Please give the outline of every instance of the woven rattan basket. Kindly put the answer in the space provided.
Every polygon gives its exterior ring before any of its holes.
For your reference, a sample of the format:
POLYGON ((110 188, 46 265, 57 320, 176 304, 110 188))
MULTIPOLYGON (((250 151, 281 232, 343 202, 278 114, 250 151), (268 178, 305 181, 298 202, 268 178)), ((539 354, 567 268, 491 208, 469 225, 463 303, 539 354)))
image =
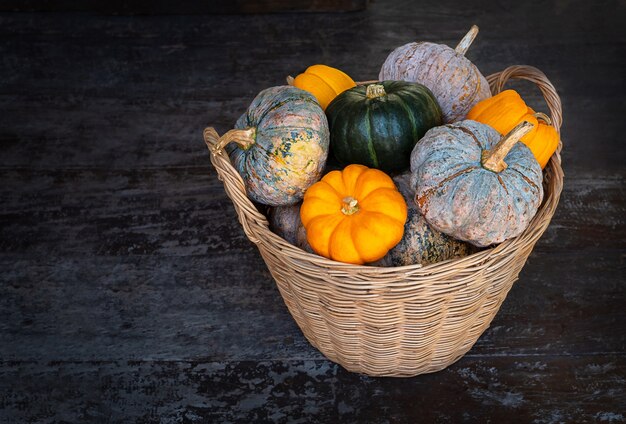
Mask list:
MULTIPOLYGON (((286 305, 307 339, 329 359, 351 371, 376 376, 410 376, 438 371, 457 361, 471 348, 493 319, 536 243, 548 226, 557 206, 563 185, 563 174, 560 155, 561 143, 544 171, 545 199, 530 225, 520 236, 466 257, 422 267, 418 265, 390 268, 354 265, 336 262, 301 250, 270 231, 266 217, 258 211, 246 195, 244 183, 225 153, 214 150, 220 138, 214 128, 207 128, 203 135, 211 153, 211 160, 228 195, 233 202, 240 222, 248 238, 256 244, 277 284, 286 305)), ((528 80, 539 87, 551 112, 552 124, 559 130, 562 120, 561 102, 554 87, 540 70, 527 66, 513 66, 487 77, 493 94, 499 93, 507 81, 513 79, 528 80)))

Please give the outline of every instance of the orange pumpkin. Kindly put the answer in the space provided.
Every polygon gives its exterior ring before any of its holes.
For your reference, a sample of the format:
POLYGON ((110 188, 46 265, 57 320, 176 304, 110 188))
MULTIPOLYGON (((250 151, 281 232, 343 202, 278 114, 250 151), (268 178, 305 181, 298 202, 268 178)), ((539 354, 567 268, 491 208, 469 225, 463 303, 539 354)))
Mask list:
POLYGON ((345 90, 355 87, 356 83, 346 74, 338 69, 319 64, 308 67, 304 73, 300 74, 293 80, 288 78, 288 82, 294 86, 309 92, 314 95, 324 110, 332 100, 345 90))
POLYGON ((551 124, 550 120, 544 113, 537 113, 527 105, 517 92, 513 90, 506 90, 494 96, 478 103, 468 112, 467 119, 490 125, 502 135, 506 134, 523 121, 527 121, 533 124, 535 128, 519 140, 527 145, 543 169, 558 146, 559 140, 559 134, 551 124))
POLYGON ((300 211, 301 220, 306 230, 307 240, 315 252, 332 260, 356 264, 361 264, 375 261, 381 258, 402 239, 407 213, 407 205, 391 178, 384 172, 361 165, 352 164, 340 171, 331 171, 306 191, 300 211))

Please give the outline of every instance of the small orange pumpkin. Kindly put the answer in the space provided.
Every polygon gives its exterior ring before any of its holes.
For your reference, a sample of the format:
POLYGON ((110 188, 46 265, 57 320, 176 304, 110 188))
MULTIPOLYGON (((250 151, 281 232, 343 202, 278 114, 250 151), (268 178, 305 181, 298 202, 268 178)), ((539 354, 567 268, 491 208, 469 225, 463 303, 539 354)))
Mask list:
POLYGON ((527 145, 543 169, 558 146, 559 140, 559 134, 551 124, 550 118, 542 113, 537 113, 527 105, 517 92, 513 90, 506 90, 494 96, 478 103, 468 112, 467 119, 487 124, 497 130, 501 135, 505 135, 521 122, 528 121, 535 127, 520 140, 527 145))
POLYGON ((326 65, 317 64, 309 67, 304 73, 300 74, 292 80, 288 77, 288 81, 291 85, 309 92, 314 95, 324 110, 332 100, 345 90, 355 87, 356 83, 346 74, 340 70, 326 65))
POLYGON ((315 252, 325 257, 338 261, 356 264, 373 262, 381 258, 402 239, 407 213, 407 205, 391 178, 384 172, 361 165, 352 164, 340 171, 331 171, 306 191, 300 211, 301 220, 306 230, 307 240, 315 252))

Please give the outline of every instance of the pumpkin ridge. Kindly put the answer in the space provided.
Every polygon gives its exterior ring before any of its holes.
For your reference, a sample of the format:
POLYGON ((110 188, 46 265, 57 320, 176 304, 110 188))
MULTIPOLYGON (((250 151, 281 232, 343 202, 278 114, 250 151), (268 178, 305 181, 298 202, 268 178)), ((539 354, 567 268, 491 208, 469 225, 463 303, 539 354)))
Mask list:
MULTIPOLYGON (((337 240, 338 236, 338 232, 342 226, 349 226, 349 232, 352 236, 352 220, 348 218, 349 219, 340 220, 334 228, 331 233, 328 239, 328 250, 330 257, 337 257, 335 250, 335 244, 342 244, 337 240)), ((351 238, 347 238, 346 244, 349 243, 353 246, 352 247, 359 257, 359 264, 362 264, 363 262, 357 249, 355 244, 351 238)), ((345 245, 341 246, 345 249, 345 245)))
MULTIPOLYGON (((483 221, 484 227, 489 228, 494 228, 494 221, 502 219, 496 214, 490 213, 487 215, 490 215, 490 219, 488 223, 483 221)), ((510 203, 508 204, 507 205, 507 212, 506 219, 504 220, 509 220, 512 212, 510 203)), ((507 194, 508 192, 505 186, 502 185, 497 188, 500 190, 504 189, 507 194)), ((480 206, 484 209, 489 206, 486 202, 480 206)), ((491 230, 488 234, 494 233, 493 232, 495 231, 491 230)))
POLYGON ((526 182, 538 192, 540 192, 541 191, 537 185, 525 175, 517 169, 513 167, 510 168, 510 170, 515 172, 519 174, 526 182))
MULTIPOLYGON (((418 139, 417 128, 417 123, 414 116, 412 111, 404 101, 401 101, 400 103, 403 110, 406 114, 411 124, 411 130, 414 141, 416 143, 418 139)), ((415 101, 420 101, 420 108, 421 110, 422 103, 421 98, 416 97, 411 95, 411 98, 415 101)), ((398 97, 400 96, 395 95, 398 97)))
MULTIPOLYGON (((324 187, 333 194, 337 196, 337 198, 341 199, 345 196, 332 185, 323 179, 318 182, 320 183, 324 183, 324 187)), ((321 198, 318 196, 313 195, 306 198, 312 197, 310 198, 321 198)), ((345 181, 344 184, 345 186, 345 181)))
POLYGON ((323 80, 326 85, 337 95, 346 90, 343 86, 350 86, 349 89, 355 86, 354 80, 344 72, 336 68, 321 64, 314 65, 310 66, 305 72, 314 75, 323 80), (339 83, 335 85, 336 80, 340 80, 339 83))
MULTIPOLYGON (((484 77, 478 70, 478 68, 474 68, 473 71, 476 77, 477 83, 478 81, 477 89, 473 92, 472 101, 471 103, 475 104, 478 102, 474 102, 474 101, 482 90, 482 88, 484 77)), ((490 88, 491 87, 487 86, 487 90, 491 93, 490 88)))
MULTIPOLYGON (((262 115, 256 119, 256 123, 250 126, 258 127, 258 123, 263 121, 267 116, 268 114, 272 113, 278 109, 286 104, 288 104, 303 101, 301 102, 307 103, 314 104, 321 108, 320 104, 315 99, 312 94, 304 90, 294 87, 295 88, 308 94, 310 97, 304 97, 295 98, 289 97, 285 99, 278 102, 271 107, 264 111, 262 115)), ((249 122, 253 122, 250 119, 249 122)))
POLYGON ((263 121, 269 113, 289 102, 295 100, 290 96, 284 99, 275 103, 274 102, 276 98, 280 97, 284 93, 278 91, 270 98, 263 101, 269 104, 273 104, 273 106, 264 110, 262 114, 254 119, 251 119, 250 115, 247 115, 249 125, 256 127, 259 123, 263 121))
POLYGON ((397 188, 382 189, 371 192, 377 194, 367 197, 358 201, 364 214, 373 213, 380 213, 389 218, 393 218, 399 221, 406 222, 408 214, 408 207, 402 194, 398 194, 397 188), (380 199, 375 198, 380 196, 380 199))
MULTIPOLYGON (((384 246, 386 256, 389 250, 399 243, 404 233, 404 223, 400 224, 397 220, 384 214, 380 214, 380 218, 374 218, 376 221, 374 226, 367 225, 367 221, 372 221, 372 214, 365 213, 358 217, 351 225, 351 240, 359 240, 358 233, 364 230, 368 238, 373 238, 378 246, 384 246), (393 230, 389 231, 381 230, 379 226, 381 219, 386 219, 385 224, 392 224, 403 230, 397 235, 393 236, 393 230)), ((372 262, 381 258, 378 255, 373 256, 367 252, 371 250, 371 243, 358 243, 353 243, 360 258, 365 262, 372 262)))
MULTIPOLYGON (((360 258, 365 259, 368 257, 367 252, 364 252, 359 243, 353 243, 354 247, 360 258)), ((352 240, 356 240, 357 239, 357 235, 356 235, 359 230, 358 226, 352 225, 351 224, 350 231, 350 236, 352 240)), ((363 225, 360 222, 359 225, 363 225)), ((368 227, 368 233, 370 232, 368 227)))
POLYGON ((328 238, 328 242, 325 250, 321 249, 318 249, 319 246, 316 238, 309 239, 310 234, 308 230, 318 224, 318 222, 326 227, 332 227, 331 235, 334 233, 342 221, 339 219, 332 219, 333 215, 324 215, 322 216, 315 216, 309 221, 305 227, 305 229, 307 236, 307 240, 310 245, 316 253, 321 254, 324 256, 328 257, 328 253, 330 252, 330 241, 332 240, 332 236, 328 238))
MULTIPOLYGON (((466 199, 466 203, 471 205, 480 205, 481 198, 477 199, 480 195, 481 189, 484 184, 485 177, 481 175, 476 177, 475 179, 470 179, 466 178, 462 181, 458 181, 454 186, 450 195, 453 205, 457 200, 458 193, 466 199)), ((479 206, 474 206, 467 214, 460 214, 455 217, 456 219, 463 218, 462 220, 456 221, 455 226, 463 228, 467 228, 467 224, 474 221, 473 216, 477 214, 480 215, 479 206)))
MULTIPOLYGON (((406 222, 406 218, 405 221, 401 221, 393 217, 382 212, 376 211, 363 211, 364 214, 367 214, 371 216, 374 215, 378 215, 385 218, 393 221, 399 225, 403 227, 406 222)), ((407 216, 408 218, 408 213, 407 216)))
POLYGON ((313 195, 315 196, 311 196, 307 197, 307 200, 314 200, 319 201, 323 203, 328 203, 326 204, 332 205, 333 202, 329 200, 319 196, 313 195))
POLYGON ((395 185, 392 179, 386 175, 381 175, 376 169, 370 168, 358 176, 356 183, 355 181, 354 189, 352 195, 360 201, 364 200, 370 194, 375 191, 379 188, 383 188, 382 184, 387 184, 387 188, 395 189, 395 185), (369 182, 371 183, 373 179, 378 186, 372 190, 364 192, 368 188, 366 184, 369 182))
POLYGON ((358 164, 352 164, 345 167, 341 174, 345 192, 339 193, 339 198, 342 199, 347 196, 354 196, 354 190, 361 175, 369 169, 366 166, 358 164), (352 169, 358 169, 360 172, 349 175, 348 171, 347 173, 348 167, 352 172, 352 169), (354 182, 347 179, 349 178, 354 178, 354 182))
MULTIPOLYGON (((336 98, 328 107, 326 115, 333 119, 329 121, 329 127, 341 133, 348 132, 348 129, 354 128, 355 137, 360 138, 367 135, 362 134, 361 129, 357 128, 352 118, 358 104, 350 101, 351 96, 347 98, 345 97, 354 94, 356 95, 361 93, 351 89, 336 98), (348 116, 350 119, 337 119, 341 116, 348 116), (333 110, 338 107, 336 112, 333 110)), ((354 148, 361 147, 362 143, 349 143, 342 137, 336 137, 332 139, 334 143, 333 154, 340 163, 350 163, 347 157, 354 155, 354 148), (346 150, 348 153, 346 156, 346 150)), ((356 96, 360 98, 364 96, 356 96)))
POLYGON ((373 195, 380 194, 380 191, 387 191, 394 192, 398 191, 396 187, 394 185, 393 189, 392 187, 379 187, 371 191, 365 196, 359 199, 358 199, 360 203, 367 202, 368 198, 373 195))
POLYGON ((502 187, 505 191, 508 196, 509 194, 509 192, 504 182, 499 174, 496 174, 497 176, 498 181, 502 187))
POLYGON ((465 133, 471 136, 471 137, 475 142, 478 147, 481 151, 486 149, 484 148, 474 133, 468 129, 464 127, 460 126, 451 127, 451 128, 455 128, 460 130, 465 133))
MULTIPOLYGON (((446 99, 446 104, 447 102, 446 96, 447 98, 448 93, 444 91, 442 94, 440 87, 442 87, 440 82, 448 68, 450 61, 451 61, 449 56, 446 61, 441 62, 441 67, 437 59, 444 56, 447 53, 445 49, 440 49, 439 53, 433 56, 433 62, 437 64, 437 71, 435 80, 433 82, 433 86, 438 88, 439 94, 442 99, 446 99)), ((453 75, 448 75, 449 79, 453 79, 450 77, 454 76, 454 72, 453 75)), ((430 68, 428 72, 430 73, 430 68)), ((451 112, 456 112, 455 110, 451 112)))
POLYGON ((437 185, 428 189, 420 196, 416 197, 416 200, 421 209, 422 205, 423 206, 425 198, 429 197, 433 193, 441 189, 442 186, 452 180, 462 175, 472 171, 478 168, 477 166, 470 166, 462 170, 458 171, 454 174, 449 176, 442 180, 437 183, 437 185))
MULTIPOLYGON (((477 76, 475 69, 470 69, 466 76, 465 82, 462 86, 467 86, 468 84, 473 85, 474 90, 472 90, 468 93, 465 93, 465 96, 468 96, 468 102, 471 104, 476 97, 480 91, 481 86, 480 84, 480 80, 477 76), (477 82, 478 84, 475 83, 474 80, 478 80, 477 82)), ((464 119, 465 117, 464 115, 459 118, 464 119)))
POLYGON ((379 168, 378 154, 375 149, 372 139, 372 133, 373 128, 371 114, 372 110, 368 108, 364 116, 366 117, 367 123, 366 127, 368 131, 367 144, 367 148, 370 153, 374 168, 379 168))
POLYGON ((286 94, 278 88, 280 87, 273 87, 268 89, 264 90, 259 94, 263 93, 267 95, 270 93, 268 98, 256 96, 253 100, 244 114, 246 118, 247 126, 255 126, 256 128, 256 123, 261 122, 264 117, 265 117, 267 110, 266 104, 274 104, 278 98, 286 94), (261 116, 256 116, 255 112, 260 109, 264 110, 261 116))
MULTIPOLYGON (((430 75, 433 68, 436 64, 438 70, 437 54, 433 54, 429 56, 425 55, 425 52, 421 52, 422 60, 426 59, 425 60, 428 65, 428 70, 423 74, 430 75)), ((434 89, 437 88, 437 84, 433 84, 428 87, 434 94, 434 89)), ((416 81, 420 83, 426 83, 420 79, 413 77, 416 81)), ((436 96, 438 100, 441 98, 437 92, 436 96)), ((428 44, 433 44, 432 49, 436 45, 433 43, 428 44)), ((412 63, 413 56, 412 55, 411 60, 412 63)), ((441 72, 438 73, 441 74, 441 72)), ((428 43, 423 43, 426 44, 428 43)))
POLYGON ((540 131, 543 131, 542 127, 546 124, 541 123, 540 122, 534 137, 530 140, 521 140, 535 155, 535 157, 540 164, 539 158, 543 156, 549 147, 550 147, 548 143, 542 143, 540 131))
POLYGON ((266 126, 260 131, 265 132, 271 132, 271 131, 284 129, 286 128, 290 130, 303 130, 312 131, 317 133, 321 133, 320 132, 319 130, 311 129, 310 127, 302 126, 282 126, 273 125, 269 126, 266 126))

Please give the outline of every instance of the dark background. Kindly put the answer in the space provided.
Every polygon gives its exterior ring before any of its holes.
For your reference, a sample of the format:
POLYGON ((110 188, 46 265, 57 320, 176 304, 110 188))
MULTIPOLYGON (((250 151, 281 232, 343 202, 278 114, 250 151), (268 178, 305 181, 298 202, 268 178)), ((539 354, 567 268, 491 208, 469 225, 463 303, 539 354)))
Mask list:
MULTIPOLYGON (((394 422, 539 422, 626 422, 625 202, 625 108, 626 5, 624 1, 385 1, 352 1, 328 2, 97 2, 5 1, 0 8, 0 422, 394 422), (404 379, 371 378, 346 372, 310 346, 292 320, 255 246, 244 237, 232 206, 209 162, 201 131, 208 124, 226 132, 260 89, 284 83, 284 77, 319 62, 340 68, 357 80, 373 79, 390 50, 414 39, 455 45, 474 22, 482 30, 467 56, 487 75, 513 64, 530 64, 544 71, 562 95, 565 188, 556 214, 489 329, 463 359, 439 373, 404 379)), ((529 105, 544 109, 538 89, 519 83, 529 105)))

